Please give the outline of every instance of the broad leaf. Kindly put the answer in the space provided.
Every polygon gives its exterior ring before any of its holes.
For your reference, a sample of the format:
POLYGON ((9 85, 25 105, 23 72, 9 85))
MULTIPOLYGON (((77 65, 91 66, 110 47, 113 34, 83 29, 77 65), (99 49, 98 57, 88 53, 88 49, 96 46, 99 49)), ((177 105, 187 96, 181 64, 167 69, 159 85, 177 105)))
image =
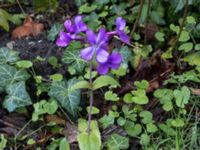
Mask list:
POLYGON ((76 83, 71 87, 70 86, 70 90, 71 90, 74 91, 72 90, 83 89, 91 89, 91 86, 89 82, 84 80, 82 81, 80 81, 76 83))
POLYGON ((113 78, 107 75, 103 75, 105 76, 101 76, 96 79, 93 83, 93 90, 96 90, 105 86, 111 85, 112 86, 120 86, 118 82, 113 78))
POLYGON ((82 72, 85 66, 86 62, 81 58, 78 50, 73 50, 75 51, 70 50, 66 50, 64 53, 64 55, 62 59, 63 62, 67 64, 72 66, 76 71, 81 72, 82 72))
POLYGON ((78 108, 80 101, 80 90, 76 90, 72 91, 69 89, 78 81, 74 78, 73 78, 68 81, 69 82, 64 81, 60 82, 56 82, 52 83, 52 85, 50 89, 49 94, 50 96, 55 98, 61 105, 63 107, 73 116, 76 117, 78 108))
POLYGON ((1 49, 0 47, 0 64, 10 63, 14 63, 15 62, 19 59, 18 55, 19 53, 15 51, 11 50, 6 47, 2 47, 1 49))
POLYGON ((6 91, 8 94, 5 99, 3 103, 4 108, 5 108, 10 112, 14 111, 17 108, 26 106, 32 104, 32 102, 29 95, 26 90, 25 87, 25 82, 21 81, 23 82, 19 82, 12 84, 11 83, 8 87, 7 85, 6 91))
POLYGON ((106 143, 107 143, 107 146, 109 150, 115 150, 128 149, 129 145, 129 138, 119 135, 114 133, 115 134, 110 135, 106 143))
POLYGON ((17 81, 24 81, 28 79, 29 78, 29 74, 24 70, 18 70, 14 67, 10 66, 6 64, 2 65, 0 65, 0 86, 4 88, 8 85, 17 81))

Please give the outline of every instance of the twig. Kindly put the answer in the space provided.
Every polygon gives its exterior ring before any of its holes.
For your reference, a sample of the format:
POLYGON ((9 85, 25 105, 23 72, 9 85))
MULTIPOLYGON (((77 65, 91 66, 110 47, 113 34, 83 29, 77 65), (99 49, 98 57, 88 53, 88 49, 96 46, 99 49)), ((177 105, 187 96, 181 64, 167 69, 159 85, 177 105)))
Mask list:
MULTIPOLYGON (((88 126, 86 131, 89 135, 90 134, 91 124, 92 117, 92 113, 93 99, 93 89, 91 89, 90 92, 90 103, 89 101, 90 104, 89 109, 88 122, 88 126)), ((92 64, 92 60, 91 59, 90 66, 90 77, 89 82, 92 88, 93 81, 92 78, 92 66, 93 68, 92 64)))
POLYGON ((144 4, 144 0, 141 0, 140 2, 140 6, 138 14, 135 22, 131 32, 130 34, 131 38, 136 29, 141 15, 143 6, 144 4))
POLYGON ((22 4, 18 1, 20 0, 16 0, 16 1, 20 8, 23 14, 26 14, 24 10, 21 5, 22 4))
POLYGON ((0 8, 4 8, 13 7, 11 6, 16 5, 16 3, 11 3, 13 4, 2 4, 1 3, 0 8))

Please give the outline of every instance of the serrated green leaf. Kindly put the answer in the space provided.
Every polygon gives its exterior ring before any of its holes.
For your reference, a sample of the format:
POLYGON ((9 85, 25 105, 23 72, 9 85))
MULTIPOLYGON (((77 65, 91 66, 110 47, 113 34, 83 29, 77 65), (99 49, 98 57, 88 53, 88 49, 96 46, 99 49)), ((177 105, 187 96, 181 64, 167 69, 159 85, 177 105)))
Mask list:
POLYGON ((119 86, 121 85, 117 82, 119 81, 117 81, 113 78, 107 75, 105 75, 98 77, 93 83, 93 88, 91 89, 96 90, 98 89, 109 85, 114 86, 119 86))
POLYGON ((26 106, 32 104, 32 102, 29 95, 26 90, 25 86, 25 82, 21 81, 23 82, 19 82, 12 84, 11 83, 8 87, 7 85, 6 91, 8 94, 5 99, 3 103, 4 108, 5 108, 10 112, 14 111, 17 108, 26 106))
POLYGON ((0 64, 11 63, 13 63, 17 61, 18 59, 19 61, 19 56, 18 58, 19 53, 16 51, 10 50, 9 48, 5 47, 1 47, 0 50, 0 64))
POLYGON ((115 150, 128 149, 129 145, 129 138, 119 135, 115 133, 111 135, 110 135, 107 140, 106 142, 108 149, 109 150, 115 150))
POLYGON ((10 66, 6 64, 2 64, 4 65, 0 65, 0 86, 4 88, 8 85, 17 81, 24 81, 28 79, 29 78, 29 74, 24 70, 18 70, 14 67, 10 66))
POLYGON ((68 81, 56 82, 52 83, 50 90, 48 94, 52 97, 56 99, 61 105, 64 108, 74 117, 76 117, 78 109, 78 108, 80 101, 80 90, 77 90, 71 91, 70 88, 71 87, 77 82, 77 79, 73 78, 68 81))

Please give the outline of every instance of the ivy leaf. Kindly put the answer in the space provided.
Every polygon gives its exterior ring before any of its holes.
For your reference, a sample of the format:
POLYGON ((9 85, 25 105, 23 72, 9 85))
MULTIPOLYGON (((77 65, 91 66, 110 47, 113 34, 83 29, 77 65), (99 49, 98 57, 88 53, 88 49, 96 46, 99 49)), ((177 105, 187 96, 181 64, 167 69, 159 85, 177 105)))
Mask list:
POLYGON ((52 85, 48 94, 52 97, 56 99, 61 105, 64 108, 74 117, 76 117, 78 109, 78 108, 80 101, 80 90, 75 90, 71 91, 70 89, 77 81, 74 77, 67 82, 66 81, 56 82, 52 83, 52 85))
POLYGON ((64 53, 62 60, 63 62, 67 64, 72 66, 72 67, 76 69, 76 71, 81 72, 82 72, 85 66, 86 62, 81 58, 78 50, 73 50, 75 51, 70 50, 66 50, 64 53))
POLYGON ((5 99, 3 103, 4 108, 5 108, 10 112, 14 111, 17 108, 26 106, 32 104, 32 102, 29 95, 26 90, 25 87, 25 82, 21 81, 23 82, 19 82, 12 84, 11 83, 8 87, 7 85, 6 91, 8 94, 5 99))
POLYGON ((119 81, 117 81, 113 78, 107 75, 105 75, 98 77, 93 83, 93 90, 96 90, 105 86, 111 85, 112 86, 119 86, 121 85, 117 82, 119 81))
POLYGON ((129 145, 129 138, 122 136, 118 134, 115 133, 113 134, 108 137, 106 144, 107 143, 108 150, 115 150, 128 149, 129 145))
POLYGON ((48 32, 48 39, 53 42, 54 41, 56 37, 59 33, 63 26, 63 25, 59 23, 55 23, 52 27, 48 32))
POLYGON ((186 52, 190 52, 188 51, 192 50, 193 46, 193 43, 191 42, 186 42, 188 43, 184 43, 181 45, 180 46, 178 49, 178 50, 186 52))
POLYGON ((184 108, 184 105, 187 104, 190 98, 190 91, 188 87, 184 86, 180 89, 182 90, 176 90, 178 89, 174 90, 174 94, 173 92, 175 99, 176 97, 176 105, 181 108, 184 108))
POLYGON ((0 64, 13 63, 17 61, 18 59, 19 61, 19 56, 18 58, 19 53, 15 51, 11 50, 6 47, 2 47, 1 49, 0 47, 0 64))
POLYGON ((4 65, 0 65, 0 86, 4 88, 8 85, 17 81, 24 81, 28 79, 29 78, 29 74, 24 70, 18 70, 14 67, 10 66, 6 64, 2 64, 4 65))

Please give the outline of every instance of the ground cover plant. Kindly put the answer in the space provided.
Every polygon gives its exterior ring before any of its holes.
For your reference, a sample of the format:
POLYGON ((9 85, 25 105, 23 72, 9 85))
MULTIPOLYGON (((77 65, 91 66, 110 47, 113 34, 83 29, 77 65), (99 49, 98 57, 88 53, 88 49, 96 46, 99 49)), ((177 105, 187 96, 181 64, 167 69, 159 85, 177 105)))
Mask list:
POLYGON ((51 0, 40 1, 36 0, 31 1, 25 0, 0 0, 0 150, 30 150, 34 149, 41 150, 100 150, 104 149, 113 150, 191 150, 200 150, 200 60, 200 0, 166 0, 162 1, 154 0, 51 0))

